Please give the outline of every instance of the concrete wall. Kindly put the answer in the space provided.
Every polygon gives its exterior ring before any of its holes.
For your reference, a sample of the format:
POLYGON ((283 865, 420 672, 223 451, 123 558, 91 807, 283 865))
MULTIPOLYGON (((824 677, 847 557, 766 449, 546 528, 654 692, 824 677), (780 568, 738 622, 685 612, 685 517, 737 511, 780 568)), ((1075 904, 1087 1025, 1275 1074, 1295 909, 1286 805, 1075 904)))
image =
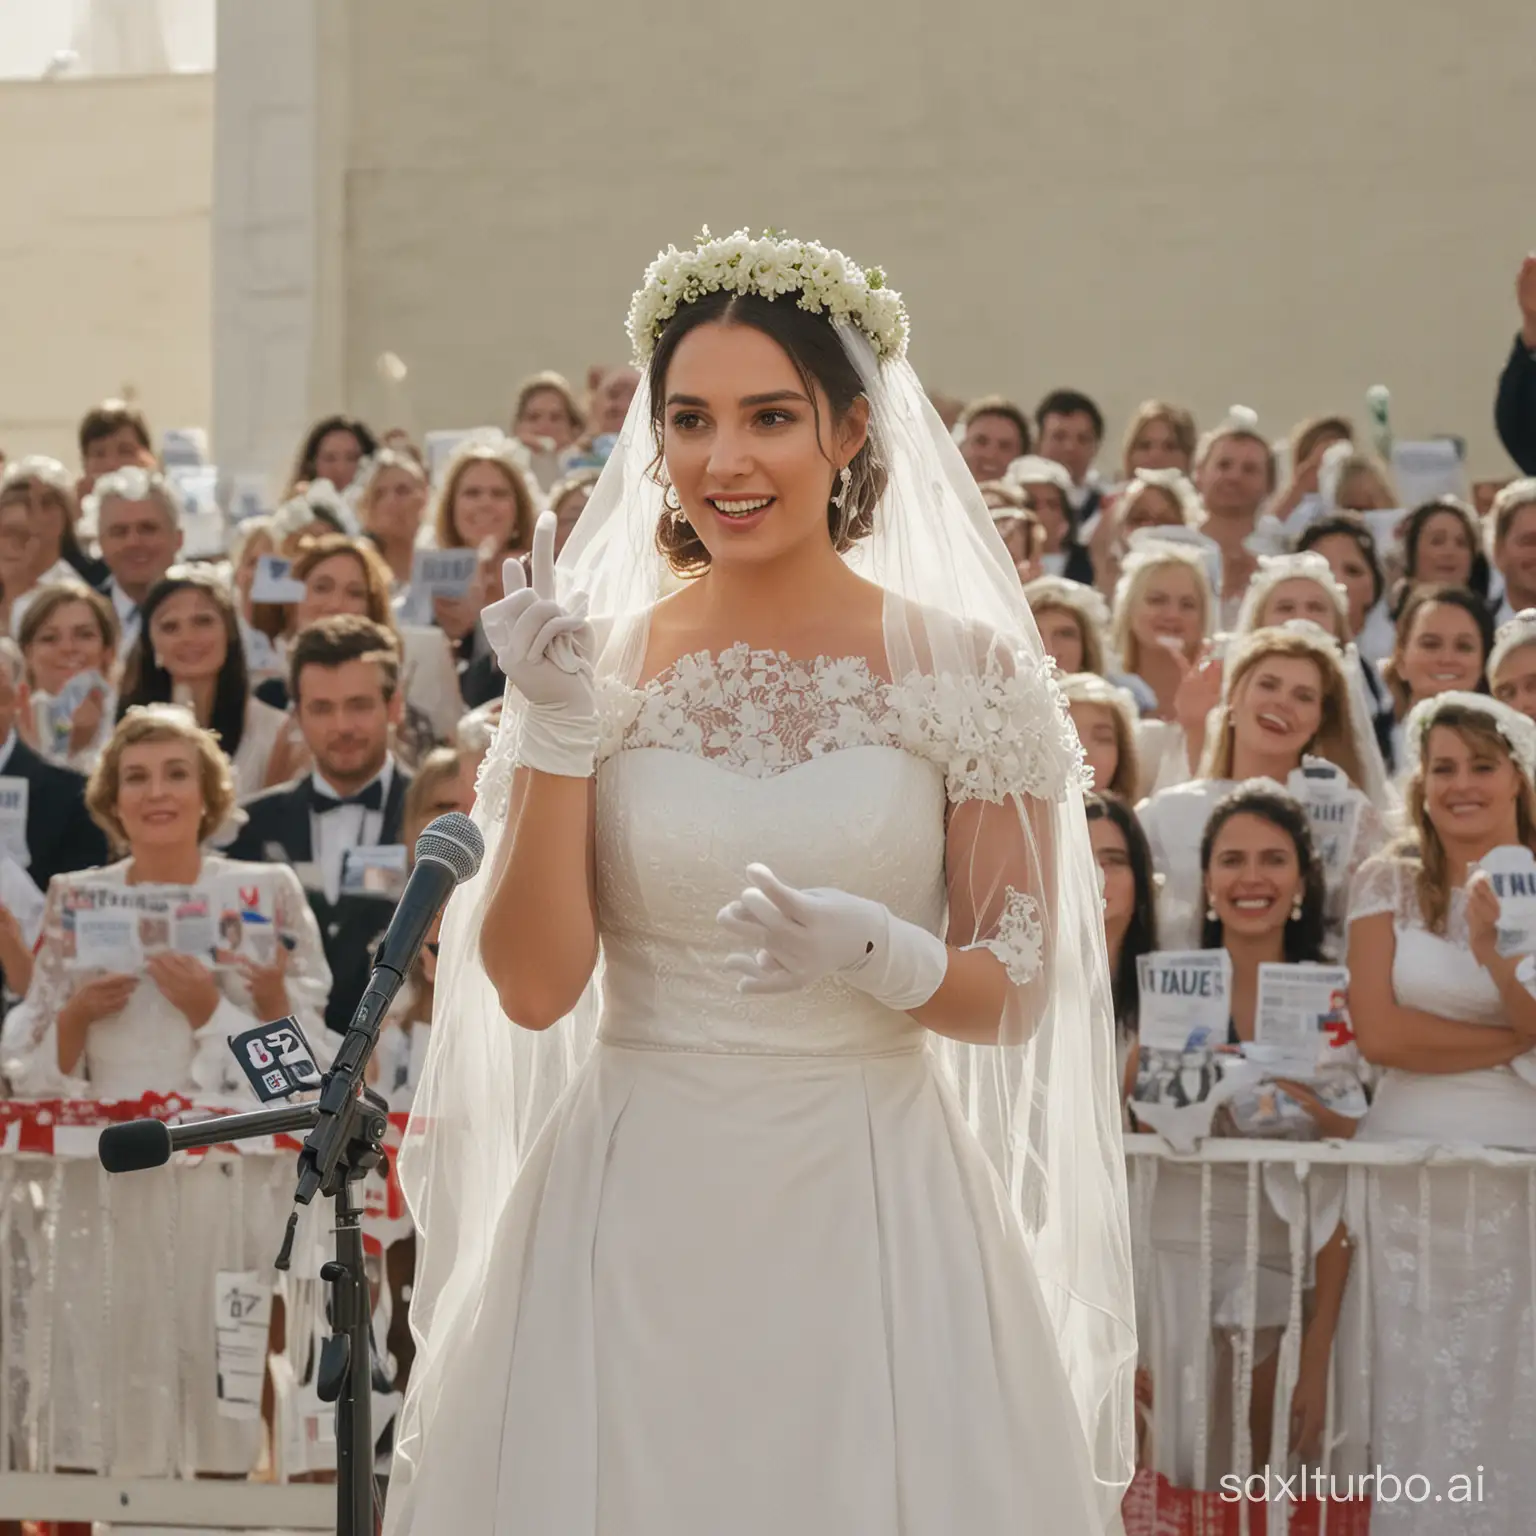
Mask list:
POLYGON ((212 175, 213 76, 167 76, 0 83, 0 347, 0 447, 9 455, 47 451, 73 465, 77 461, 76 426, 82 412, 103 396, 131 393, 147 412, 154 429, 210 423, 210 218, 212 175))
POLYGON ((685 0, 510 6, 499 0, 346 0, 344 132, 344 314, 322 350, 339 349, 341 392, 371 419, 422 426, 501 421, 518 378, 535 368, 621 360, 627 295, 659 245, 748 223, 794 229, 885 265, 913 311, 915 361, 929 385, 960 393, 1002 388, 1031 403, 1047 387, 1071 382, 1100 396, 1115 423, 1154 391, 1186 401, 1207 421, 1240 399, 1276 434, 1311 409, 1361 410, 1362 391, 1378 380, 1393 388, 1398 434, 1462 430, 1478 470, 1506 469, 1491 429, 1492 380, 1515 328, 1512 284, 1536 202, 1528 73, 1536 51, 1536 9, 1526 0, 1485 0, 1466 13, 1422 0, 1186 0, 1159 6, 894 0, 845 9, 805 0, 700 9, 685 0), (411 366, 404 391, 388 391, 374 362, 388 348, 411 366))

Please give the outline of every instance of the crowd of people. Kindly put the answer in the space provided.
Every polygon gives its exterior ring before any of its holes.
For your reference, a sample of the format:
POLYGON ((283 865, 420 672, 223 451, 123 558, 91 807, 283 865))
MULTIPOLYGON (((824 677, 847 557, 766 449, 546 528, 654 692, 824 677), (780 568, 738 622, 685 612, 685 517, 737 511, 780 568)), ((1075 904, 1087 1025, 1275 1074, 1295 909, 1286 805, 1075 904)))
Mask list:
MULTIPOLYGON (((1279 442, 1241 407, 1202 430, 1186 408, 1156 399, 1137 408, 1112 452, 1094 399, 1062 388, 1028 411, 1003 397, 937 401, 1023 582, 1091 771, 1090 834, 1100 868, 1128 1128, 1232 1136, 1409 1139, 1536 1151, 1536 992, 1499 940, 1500 904, 1481 862, 1498 848, 1536 848, 1536 478, 1403 496, 1381 402, 1364 429, 1342 413, 1304 419, 1279 442), (1260 1061, 1263 966, 1347 966, 1347 1050, 1309 1079, 1228 1073, 1233 1063, 1260 1061), (1149 1045, 1139 1034, 1147 956, 1222 952, 1229 1014, 1224 1032, 1149 1045)), ((108 400, 80 421, 78 467, 19 451, 0 464, 0 790, 9 791, 0 874, 1 1066, 12 1097, 123 1099, 177 1092, 215 1103, 247 1092, 226 1041, 256 1022, 294 1015, 323 1065, 354 1010, 422 827, 442 811, 471 809, 505 683, 478 617, 502 592, 504 560, 527 555, 539 511, 553 510, 563 545, 615 444, 639 374, 596 369, 581 394, 556 373, 537 373, 518 390, 507 431, 468 432, 441 454, 342 414, 319 420, 301 442, 276 510, 227 522, 223 548, 184 558, 185 494, 138 409, 108 400), (204 951, 142 921, 128 951, 105 949, 87 914, 128 903, 135 887, 203 894, 235 923, 204 951)), ((1526 1469, 1483 1448, 1536 1435, 1526 1175, 1483 1170, 1475 1249, 1423 1236, 1462 1233, 1466 1216, 1450 1177, 1387 1176, 1367 1234, 1344 1215, 1314 1225, 1305 1278, 1305 1329, 1288 1403, 1273 1402, 1279 1343, 1291 1312, 1289 1229, 1276 1201, 1262 1211, 1254 1357, 1246 1361, 1254 1445, 1268 1447, 1278 1412, 1292 1451, 1315 1455, 1324 1428, 1336 1334, 1351 1274, 1374 1274, 1376 1456, 1429 1470, 1470 1446, 1520 1504, 1536 1490, 1526 1469)), ((1214 1196, 1170 1169, 1157 1187, 1139 1392, 1146 1462, 1178 1483, 1215 1485, 1237 1448, 1204 1438, 1181 1374, 1198 1349, 1213 1384, 1229 1378, 1248 1239, 1239 1174, 1217 1169, 1214 1196), (1210 1227, 1212 1310, 1197 1316, 1202 1220, 1210 1227)), ((380 1041, 373 1078, 394 1109, 409 1109, 430 1027, 437 945, 429 941, 380 1041)), ((1536 258, 1519 276, 1521 328, 1498 389, 1497 423, 1516 465, 1536 476, 1536 258)), ((198 1472, 244 1473, 263 1455, 254 1431, 212 1418, 191 1455, 198 1472)), ((64 1409, 50 1464, 104 1471, 102 1445, 73 1434, 64 1409)), ((116 1470, 159 1469, 121 1404, 116 1470)), ((382 1370, 397 1387, 410 1368, 404 1325, 381 1341, 382 1370)), ((182 1352, 183 1391, 196 1403, 214 1391, 204 1354, 182 1352)), ((402 1320, 410 1265, 389 1264, 402 1320)))

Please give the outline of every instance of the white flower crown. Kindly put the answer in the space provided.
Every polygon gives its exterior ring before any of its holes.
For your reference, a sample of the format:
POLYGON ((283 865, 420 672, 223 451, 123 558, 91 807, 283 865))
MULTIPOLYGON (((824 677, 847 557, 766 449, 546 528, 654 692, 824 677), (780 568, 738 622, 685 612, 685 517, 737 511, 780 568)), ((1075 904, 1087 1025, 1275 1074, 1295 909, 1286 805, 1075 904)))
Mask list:
POLYGON ((74 481, 63 464, 52 456, 33 454, 0 465, 0 489, 6 489, 22 481, 37 480, 55 489, 73 493, 74 481))
POLYGON ((1491 685, 1503 663, 1513 652, 1525 646, 1536 642, 1536 609, 1524 609, 1499 627, 1489 657, 1486 673, 1491 685))
POLYGON ((1419 771, 1428 734, 1446 707, 1458 707, 1484 715, 1507 743, 1513 758, 1528 779, 1536 780, 1536 722, 1509 706, 1487 695, 1453 690, 1423 700, 1412 708, 1406 723, 1405 743, 1410 775, 1419 771))
POLYGON ((863 332, 880 360, 900 360, 905 354, 909 323, 899 293, 885 287, 885 275, 879 267, 863 268, 835 250, 766 232, 756 239, 745 228, 726 238, 712 238, 706 225, 695 248, 681 252, 671 245, 648 268, 642 285, 632 298, 627 325, 637 365, 645 365, 662 330, 679 308, 717 290, 759 295, 770 300, 796 292, 798 307, 814 313, 826 312, 835 323, 846 323, 863 332))
POLYGON ((1283 554, 1258 556, 1258 565, 1246 589, 1235 626, 1235 632, 1243 636, 1258 627, 1257 620, 1265 602, 1278 585, 1289 580, 1306 580, 1318 586, 1332 602, 1343 625, 1348 622, 1348 594, 1335 576, 1326 558, 1314 550, 1283 554))

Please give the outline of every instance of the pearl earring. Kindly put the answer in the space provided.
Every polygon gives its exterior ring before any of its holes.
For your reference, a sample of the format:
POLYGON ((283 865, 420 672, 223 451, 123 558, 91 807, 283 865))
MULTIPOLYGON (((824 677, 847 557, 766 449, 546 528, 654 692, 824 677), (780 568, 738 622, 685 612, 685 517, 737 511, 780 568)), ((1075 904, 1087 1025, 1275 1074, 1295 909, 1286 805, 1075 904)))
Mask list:
POLYGON ((1302 894, 1298 892, 1293 901, 1290 916, 1292 921, 1299 921, 1302 915, 1304 904, 1302 894))
POLYGON ((839 489, 831 498, 831 502, 840 512, 844 509, 852 478, 851 468, 844 466, 840 472, 839 479, 839 489))
POLYGON ((1207 920, 1213 922, 1217 921, 1217 913, 1213 901, 1208 898, 1208 902, 1205 915, 1207 920))

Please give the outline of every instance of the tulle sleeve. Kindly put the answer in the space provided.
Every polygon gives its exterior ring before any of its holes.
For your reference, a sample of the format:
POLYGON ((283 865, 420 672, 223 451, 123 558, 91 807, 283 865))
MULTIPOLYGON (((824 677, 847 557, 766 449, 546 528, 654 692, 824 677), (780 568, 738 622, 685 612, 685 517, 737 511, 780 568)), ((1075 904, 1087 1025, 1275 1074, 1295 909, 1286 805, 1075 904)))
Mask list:
POLYGON ((1354 875, 1350 887, 1348 917, 1350 922, 1387 912, 1397 918, 1403 901, 1404 867, 1401 861, 1390 857, 1380 856, 1367 859, 1354 875))

